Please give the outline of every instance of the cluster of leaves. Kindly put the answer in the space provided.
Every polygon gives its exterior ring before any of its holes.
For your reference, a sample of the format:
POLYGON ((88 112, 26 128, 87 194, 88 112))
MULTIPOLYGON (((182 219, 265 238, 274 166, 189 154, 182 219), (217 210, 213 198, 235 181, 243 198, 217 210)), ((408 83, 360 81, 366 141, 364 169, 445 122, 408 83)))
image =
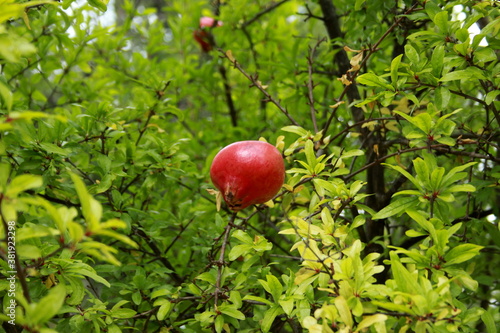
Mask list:
POLYGON ((0 271, 1 323, 6 332, 301 332, 495 332, 500 323, 499 265, 500 237, 499 213, 500 85, 500 10, 494 1, 334 1, 165 1, 115 1, 115 26, 99 15, 107 9, 108 1, 94 0, 86 3, 0 0, 0 271), (218 211, 207 176, 212 157, 227 143, 260 137, 277 145, 287 164, 287 181, 273 202, 236 213, 218 211), (192 37, 201 16, 217 16, 224 24, 206 30, 213 50, 200 49, 192 37), (14 320, 5 310, 14 300, 17 306, 14 320), (16 276, 15 293, 8 278, 14 271, 16 276))

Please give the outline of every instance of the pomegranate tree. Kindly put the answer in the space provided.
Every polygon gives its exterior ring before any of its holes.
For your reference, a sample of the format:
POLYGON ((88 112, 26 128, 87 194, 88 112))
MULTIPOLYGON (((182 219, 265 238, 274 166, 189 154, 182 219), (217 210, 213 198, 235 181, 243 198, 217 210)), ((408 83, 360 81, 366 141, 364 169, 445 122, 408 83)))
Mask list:
POLYGON ((285 171, 284 162, 281 154, 277 148, 268 143, 260 141, 239 141, 231 144, 222 149, 215 157, 210 168, 210 174, 212 181, 215 186, 222 194, 224 200, 232 211, 238 211, 251 205, 264 203, 272 199, 278 192, 283 184, 285 176, 285 171))

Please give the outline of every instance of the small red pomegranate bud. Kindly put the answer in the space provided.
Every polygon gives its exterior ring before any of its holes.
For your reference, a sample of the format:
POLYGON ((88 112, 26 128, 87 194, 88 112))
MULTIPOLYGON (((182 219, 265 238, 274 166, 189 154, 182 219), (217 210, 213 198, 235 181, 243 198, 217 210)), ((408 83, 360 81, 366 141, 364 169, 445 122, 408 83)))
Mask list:
POLYGON ((283 184, 285 176, 285 171, 284 162, 281 154, 276 147, 268 143, 260 141, 240 141, 229 145, 224 148, 215 156, 210 169, 210 176, 215 187, 221 191, 223 198, 231 210, 238 211, 243 209, 251 205, 264 203, 272 199, 278 192, 283 184))

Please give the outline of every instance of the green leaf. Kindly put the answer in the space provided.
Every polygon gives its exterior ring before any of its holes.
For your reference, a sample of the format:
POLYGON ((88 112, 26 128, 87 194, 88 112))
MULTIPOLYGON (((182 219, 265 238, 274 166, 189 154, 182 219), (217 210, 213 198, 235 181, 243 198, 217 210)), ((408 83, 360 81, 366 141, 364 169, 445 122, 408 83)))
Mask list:
POLYGON ((475 70, 470 67, 469 68, 462 70, 458 70, 450 72, 444 75, 440 80, 440 81, 445 82, 449 81, 462 80, 485 79, 487 79, 486 78, 483 73, 479 70, 475 70))
POLYGON ((137 311, 127 308, 117 308, 111 310, 111 315, 113 318, 122 319, 126 319, 131 318, 137 314, 137 311))
POLYGON ((432 190, 436 190, 440 188, 443 177, 445 173, 445 169, 442 167, 438 167, 434 169, 433 169, 430 176, 430 182, 431 188, 432 190))
POLYGON ((448 188, 447 189, 448 192, 474 192, 476 189, 473 185, 469 184, 462 184, 460 185, 454 185, 448 188))
POLYGON ((361 322, 357 325, 357 328, 355 332, 359 332, 364 329, 370 327, 372 327, 375 323, 384 322, 388 319, 388 316, 383 314, 374 314, 376 315, 365 316, 361 322))
POLYGON ((32 309, 28 311, 26 315, 30 322, 34 325, 42 325, 47 322, 58 313, 64 303, 66 296, 66 290, 63 284, 58 284, 58 285, 48 290, 48 294, 41 299, 32 309))
POLYGON ((6 196, 10 198, 15 198, 18 194, 27 190, 40 187, 44 184, 41 176, 27 174, 23 174, 15 177, 10 183, 5 193, 6 196))
POLYGON ((355 11, 359 11, 362 7, 362 6, 365 2, 365 0, 356 0, 355 5, 354 7, 355 11))
POLYGON ((495 99, 499 94, 500 96, 500 91, 498 88, 497 90, 493 90, 487 93, 486 97, 485 98, 485 102, 487 105, 491 105, 491 104, 495 99))
POLYGON ((82 280, 80 278, 72 276, 63 276, 63 279, 67 281, 71 287, 71 291, 70 296, 66 298, 66 304, 71 305, 77 305, 81 303, 85 295, 85 293, 86 289, 84 288, 82 280))
POLYGON ((436 25, 440 30, 442 33, 446 34, 448 31, 448 12, 446 11, 442 11, 438 13, 432 18, 431 18, 436 25))
POLYGON ((286 315, 289 316, 291 315, 294 307, 294 299, 292 298, 288 298, 285 300, 280 300, 279 303, 280 305, 283 309, 286 315))
POLYGON ((413 162, 414 167, 418 178, 424 185, 427 189, 429 186, 430 170, 428 164, 424 160, 419 157, 413 160, 413 162))
POLYGON ((456 142, 456 140, 450 137, 439 137, 441 138, 437 138, 436 141, 442 144, 445 144, 451 147, 455 146, 456 142))
POLYGON ((243 300, 249 300, 253 301, 258 302, 269 305, 269 306, 273 306, 274 304, 274 303, 262 297, 255 296, 251 295, 245 295, 243 298, 243 300))
POLYGON ((6 106, 7 111, 10 111, 12 107, 13 98, 13 94, 9 87, 3 83, 1 81, 0 83, 0 96, 1 98, 4 102, 5 108, 6 106))
POLYGON ((68 156, 71 152, 69 149, 65 149, 58 146, 54 144, 50 143, 43 142, 39 144, 39 145, 42 149, 48 153, 53 154, 64 156, 68 156))
POLYGON ((451 93, 449 89, 443 86, 440 86, 435 89, 435 103, 437 108, 441 110, 445 109, 448 105, 450 101, 451 97, 451 93))
POLYGON ((486 329, 487 333, 497 333, 497 330, 496 326, 495 321, 490 311, 484 311, 482 315, 481 314, 481 318, 486 327, 486 329))
POLYGON ((412 197, 403 197, 395 200, 378 212, 372 217, 373 220, 384 219, 398 214, 405 211, 407 209, 415 206, 418 202, 418 198, 412 197))
POLYGON ((420 185, 420 184, 416 179, 416 178, 411 175, 411 174, 401 167, 400 166, 384 163, 383 164, 383 165, 391 168, 397 171, 402 174, 409 180, 410 180, 412 184, 418 188, 418 190, 423 191, 423 190, 420 185))
POLYGON ((358 83, 370 86, 380 87, 393 91, 395 90, 393 86, 391 85, 385 80, 373 73, 366 73, 357 77, 356 80, 358 83))
POLYGON ((99 229, 99 224, 102 214, 102 208, 101 204, 90 195, 87 190, 83 182, 80 177, 73 173, 70 173, 70 176, 75 186, 82 208, 82 212, 87 222, 88 226, 91 231, 99 229))
POLYGON ((350 308, 349 307, 346 300, 343 296, 336 296, 334 300, 335 307, 336 307, 339 313, 340 317, 342 321, 348 328, 352 328, 353 324, 353 320, 350 308))
POLYGON ((417 281, 417 277, 409 272, 401 263, 398 257, 395 252, 390 252, 391 266, 394 278, 399 288, 402 292, 414 295, 423 295, 423 291, 421 287, 417 281))
POLYGON ((409 59, 410 63, 417 65, 420 61, 420 57, 418 53, 414 47, 409 43, 408 43, 404 46, 405 50, 405 54, 408 59, 409 59))
POLYGON ((109 0, 88 0, 88 2, 91 6, 96 8, 103 12, 106 12, 107 10, 107 5, 109 2, 109 0))
POLYGON ((286 126, 281 128, 282 131, 293 133, 298 135, 301 137, 306 136, 308 135, 308 131, 301 127, 297 126, 286 126))
POLYGON ((238 229, 233 232, 231 236, 248 245, 252 245, 253 243, 253 239, 245 231, 238 229))
POLYGON ((451 183, 459 179, 463 179, 467 175, 465 174, 459 174, 457 178, 455 175, 464 170, 478 163, 476 162, 470 162, 463 165, 459 166, 456 167, 447 172, 443 178, 442 182, 442 186, 445 187, 449 186, 451 183))
POLYGON ((398 75, 398 71, 403 55, 403 53, 392 60, 391 65, 391 79, 392 85, 397 87, 398 75))
POLYGON ((246 254, 250 252, 253 248, 251 245, 242 244, 232 247, 229 253, 228 257, 230 261, 233 261, 237 259, 241 256, 246 254))
MULTIPOLYGON (((433 76, 437 78, 441 77, 442 72, 444 65, 444 45, 439 45, 434 48, 431 58, 432 72, 433 76)), ((439 88, 445 88, 443 87, 438 87, 436 90, 436 95, 439 88)))
POLYGON ((446 262, 445 266, 461 263, 470 259, 478 255, 480 251, 483 247, 478 245, 472 244, 461 244, 454 247, 446 253, 444 257, 446 262))
POLYGON ((245 320, 245 315, 240 311, 236 309, 235 305, 225 303, 216 308, 220 311, 220 312, 233 318, 240 320, 245 320))
POLYGON ((434 225, 423 216, 417 211, 412 209, 407 209, 406 213, 426 231, 430 234, 432 239, 435 241, 437 240, 437 236, 436 231, 434 225))
POLYGON ((307 140, 305 143, 305 152, 307 163, 308 166, 310 170, 314 170, 314 169, 316 165, 317 161, 314 149, 314 145, 312 141, 311 140, 307 140))
POLYGON ((259 281, 266 291, 270 294, 271 294, 275 302, 278 302, 282 293, 283 289, 282 285, 277 278, 273 275, 267 275, 266 277, 266 281, 260 280, 259 281))
POLYGON ((262 321, 260 329, 261 329, 263 333, 267 333, 270 329, 272 324, 277 316, 283 313, 282 307, 276 304, 273 304, 270 309, 269 309, 265 312, 264 317, 262 321))

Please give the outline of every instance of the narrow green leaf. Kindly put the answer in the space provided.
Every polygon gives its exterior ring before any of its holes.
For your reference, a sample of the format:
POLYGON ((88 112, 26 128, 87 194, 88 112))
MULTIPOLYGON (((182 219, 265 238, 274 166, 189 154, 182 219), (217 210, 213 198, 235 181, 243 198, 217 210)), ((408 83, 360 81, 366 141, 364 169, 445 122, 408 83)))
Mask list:
POLYGON ((278 278, 273 275, 267 275, 266 277, 267 283, 269 287, 271 292, 270 292, 275 302, 278 302, 283 291, 283 287, 278 278))
POLYGON ((366 73, 357 77, 356 81, 361 84, 369 86, 381 87, 389 90, 394 91, 395 90, 393 86, 388 83, 387 81, 373 73, 366 73))
POLYGON ((282 307, 277 304, 273 304, 273 306, 265 312, 264 317, 262 320, 261 327, 260 327, 263 333, 267 333, 270 329, 272 324, 277 316, 283 313, 282 307))
POLYGON ((370 327, 371 327, 375 324, 381 322, 385 322, 388 318, 388 316, 383 314, 374 314, 376 315, 372 315, 364 317, 362 321, 357 325, 357 328, 355 332, 359 332, 364 329, 370 327))
POLYGON ((496 90, 491 91, 486 95, 485 99, 485 103, 488 105, 492 105, 491 104, 495 99, 499 94, 500 96, 500 90, 498 89, 496 90))
POLYGON ((57 314, 60 309, 64 303, 66 296, 66 290, 64 284, 58 284, 58 285, 48 290, 48 294, 41 299, 26 315, 30 322, 34 325, 42 325, 48 321, 57 314))
POLYGON ((476 189, 473 185, 469 184, 461 184, 459 185, 454 185, 448 188, 447 189, 448 192, 474 192, 476 189))
MULTIPOLYGON (((434 48, 434 49, 432 53, 431 60, 432 72, 433 76, 437 78, 441 77, 442 72, 444 64, 444 45, 439 45, 434 48)), ((437 88, 441 88, 443 87, 439 87, 437 88)))
POLYGON ((435 89, 435 101, 436 107, 440 110, 441 110, 445 109, 448 105, 451 98, 451 93, 449 89, 443 86, 440 86, 435 89))
POLYGON ((391 266, 394 278, 400 290, 405 293, 416 295, 423 295, 423 291, 420 285, 418 284, 416 276, 411 274, 402 264, 399 259, 395 252, 390 252, 391 266))
POLYGON ((11 169, 11 165, 8 163, 0 163, 0 192, 4 192, 9 178, 11 169))
POLYGON ((443 34, 446 34, 448 31, 448 12, 446 11, 442 11, 438 13, 432 18, 431 18, 433 21, 443 34))
POLYGON ((497 333, 497 329, 496 326, 495 321, 492 315, 489 311, 484 311, 482 315, 481 314, 481 318, 486 327, 486 329, 487 333, 497 333))
POLYGON ((70 176, 75 186, 82 208, 82 212, 88 225, 88 227, 91 231, 99 229, 99 224, 102 214, 102 207, 100 203, 96 200, 89 194, 85 185, 79 176, 73 173, 70 173, 70 176))
POLYGON ((231 249, 229 253, 228 257, 230 261, 233 261, 239 258, 239 257, 248 253, 252 250, 252 246, 250 245, 245 244, 241 244, 233 247, 231 249))
POLYGON ((286 126, 281 128, 282 131, 293 133, 298 135, 302 137, 308 135, 308 131, 301 127, 292 125, 290 126, 286 126))
POLYGON ((452 71, 446 74, 439 80, 443 82, 458 80, 463 80, 482 79, 486 79, 486 78, 483 73, 479 70, 474 70, 471 68, 466 68, 468 69, 452 71))
POLYGON ((378 212, 372 217, 373 220, 384 219, 398 214, 404 211, 408 208, 416 206, 418 202, 418 198, 412 197, 403 197, 395 200, 378 212))
POLYGON ((353 324, 353 320, 352 316, 351 311, 346 300, 343 296, 336 296, 334 300, 335 307, 336 307, 343 322, 348 328, 352 328, 353 324))
POLYGON ((440 188, 443 177, 445 173, 445 169, 442 167, 438 167, 431 171, 430 180, 431 189, 436 190, 440 188))
POLYGON ((423 190, 419 183, 411 174, 401 167, 400 166, 384 163, 382 164, 393 169, 404 175, 413 185, 417 187, 418 190, 423 191, 423 190))
POLYGON ((305 153, 307 162, 307 166, 308 164, 310 170, 314 170, 314 169, 316 165, 317 161, 314 149, 314 145, 312 141, 311 140, 307 140, 305 143, 305 153))
POLYGON ((397 88, 398 75, 398 71, 403 55, 403 53, 392 60, 391 65, 391 79, 392 85, 396 87, 397 88))
POLYGON ((456 179, 458 177, 454 177, 455 175, 456 174, 478 163, 476 162, 470 162, 463 165, 459 166, 456 167, 447 172, 443 178, 442 182, 442 186, 448 186, 453 182, 466 176, 466 174, 463 174, 463 177, 456 179))
POLYGON ((89 4, 93 7, 98 9, 103 12, 106 12, 107 10, 107 5, 109 1, 110 0, 87 0, 89 4))
POLYGON ((420 62, 420 58, 418 53, 414 47, 411 44, 407 43, 404 48, 405 48, 405 54, 406 56, 409 60, 412 65, 415 65, 419 63, 420 62))
POLYGON ((236 309, 235 305, 225 303, 223 304, 217 308, 220 312, 226 315, 239 320, 245 320, 245 315, 240 311, 236 309))
POLYGON ((43 185, 43 181, 41 176, 27 174, 23 174, 15 177, 10 183, 5 193, 7 197, 13 198, 17 197, 18 194, 27 190, 39 187, 43 185))
POLYGON ((445 255, 446 266, 461 263, 470 259, 478 255, 480 250, 484 247, 478 245, 472 244, 461 244, 448 251, 445 255))
POLYGON ((1 100, 3 100, 5 107, 8 110, 6 111, 10 111, 12 107, 13 99, 13 94, 11 90, 8 86, 1 82, 0 83, 0 94, 1 100))
POLYGON ((248 300, 256 302, 258 302, 269 305, 270 306, 274 305, 274 303, 262 297, 255 296, 249 295, 247 295, 243 297, 243 300, 248 300))
POLYGON ((293 310, 294 306, 294 299, 292 298, 288 298, 288 299, 279 301, 280 306, 282 307, 286 315, 290 316, 293 310))
POLYGON ((419 157, 415 159, 414 158, 413 163, 416 174, 419 180, 423 183, 426 188, 426 189, 430 189, 429 183, 430 177, 430 170, 427 164, 424 160, 419 157))
POLYGON ((412 209, 408 209, 406 212, 412 219, 420 225, 420 227, 429 233, 432 239, 435 241, 437 240, 437 236, 436 231, 434 225, 423 216, 417 211, 412 209))
POLYGON ((436 141, 440 143, 445 144, 451 147, 455 146, 456 142, 456 140, 450 137, 441 137, 436 139, 436 141))

